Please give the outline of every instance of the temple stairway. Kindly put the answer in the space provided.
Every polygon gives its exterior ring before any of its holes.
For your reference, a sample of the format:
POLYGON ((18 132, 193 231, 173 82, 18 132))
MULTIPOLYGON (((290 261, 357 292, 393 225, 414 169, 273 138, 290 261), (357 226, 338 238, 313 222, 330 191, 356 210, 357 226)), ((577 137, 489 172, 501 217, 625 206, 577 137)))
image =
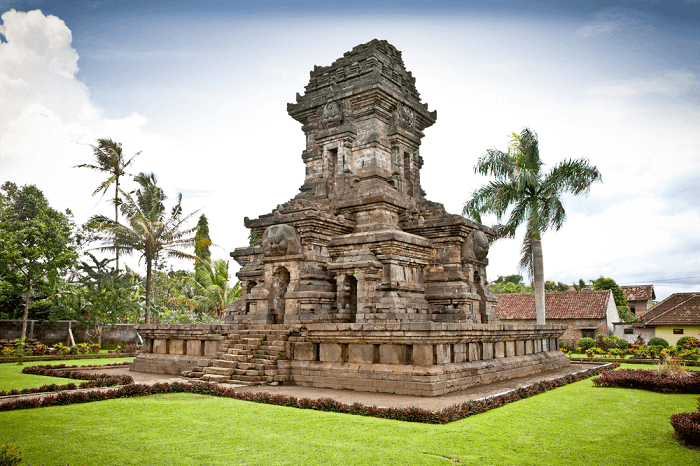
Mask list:
POLYGON ((222 345, 222 350, 211 363, 209 367, 204 368, 199 378, 204 381, 245 385, 255 385, 273 383, 277 383, 286 379, 288 374, 280 374, 277 361, 285 358, 285 348, 284 344, 289 334, 289 330, 277 330, 261 328, 241 329, 229 335, 222 345))

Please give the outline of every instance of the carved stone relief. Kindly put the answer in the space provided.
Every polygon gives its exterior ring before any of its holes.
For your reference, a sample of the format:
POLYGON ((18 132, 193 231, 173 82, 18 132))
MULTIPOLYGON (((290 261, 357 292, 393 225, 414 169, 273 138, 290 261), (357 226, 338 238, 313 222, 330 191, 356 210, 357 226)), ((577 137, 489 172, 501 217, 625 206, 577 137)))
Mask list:
POLYGON ((399 104, 395 111, 393 112, 392 117, 391 124, 394 125, 403 127, 410 130, 413 130, 415 125, 415 115, 412 109, 407 106, 403 104, 399 104))
POLYGON ((273 256, 281 256, 295 254, 299 254, 301 251, 300 241, 294 227, 286 224, 272 225, 266 229, 263 235, 262 244, 264 255, 268 257, 273 256))
POLYGON ((338 101, 331 101, 319 107, 318 116, 319 125, 322 129, 339 125, 343 122, 343 111, 342 104, 338 101))
POLYGON ((467 237, 462 247, 461 255, 464 262, 477 260, 481 262, 485 261, 488 254, 489 246, 489 242, 487 236, 481 231, 472 231, 467 237))

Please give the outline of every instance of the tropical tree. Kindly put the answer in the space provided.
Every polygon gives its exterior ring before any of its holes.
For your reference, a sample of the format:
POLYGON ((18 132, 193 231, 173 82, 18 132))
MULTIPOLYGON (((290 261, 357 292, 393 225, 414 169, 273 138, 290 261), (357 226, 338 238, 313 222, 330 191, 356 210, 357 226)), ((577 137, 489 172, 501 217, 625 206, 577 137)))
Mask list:
POLYGON ((209 313, 219 318, 223 318, 227 308, 240 296, 241 290, 240 284, 236 283, 233 287, 230 283, 229 264, 227 260, 220 259, 210 263, 208 262, 197 268, 195 275, 195 280, 200 288, 199 304, 204 306, 209 313))
POLYGON ((24 307, 22 328, 20 339, 24 339, 26 335, 29 307, 34 287, 39 283, 46 281, 54 281, 76 262, 77 258, 72 230, 71 212, 67 210, 65 214, 51 208, 42 191, 33 185, 26 185, 20 188, 13 183, 7 182, 2 185, 0 196, 0 281, 13 284, 22 289, 24 296, 24 307))
MULTIPOLYGON (((141 152, 137 153, 127 161, 122 154, 122 145, 110 139, 98 139, 97 145, 92 145, 94 160, 94 164, 80 164, 73 168, 87 168, 108 174, 108 178, 100 184, 93 193, 93 196, 100 192, 104 195, 113 183, 115 187, 113 202, 115 211, 114 223, 118 223, 118 215, 120 184, 120 177, 128 174, 126 170, 132 162, 141 152)), ((119 244, 114 242, 115 262, 116 269, 119 270, 119 244)))
POLYGON ((140 187, 130 194, 120 190, 122 197, 120 208, 126 224, 122 224, 102 216, 96 217, 104 232, 103 238, 108 244, 98 249, 108 251, 118 248, 127 255, 137 250, 146 263, 146 313, 145 320, 150 323, 151 283, 154 263, 161 257, 195 259, 196 257, 182 250, 194 246, 196 240, 191 235, 195 228, 185 228, 186 224, 196 212, 183 217, 181 204, 183 195, 178 195, 177 201, 168 216, 163 202, 167 199, 163 190, 157 186, 157 180, 154 174, 139 173, 134 179, 140 187))
POLYGON ((624 322, 636 322, 637 320, 636 316, 630 311, 629 304, 621 287, 617 284, 615 280, 611 278, 606 278, 601 276, 593 282, 593 290, 611 290, 619 316, 624 322))
POLYGON ((213 244, 209 236, 209 232, 208 221, 205 215, 201 214, 196 228, 195 241, 195 254, 199 260, 195 264, 195 269, 197 269, 200 264, 211 262, 211 255, 209 247, 213 244))
POLYGON ((519 267, 534 278, 535 305, 538 325, 545 323, 543 258, 541 241, 543 233, 552 228, 559 230, 565 221, 566 213, 561 199, 563 194, 568 193, 575 195, 588 194, 592 183, 603 180, 596 166, 591 166, 587 159, 565 160, 556 165, 546 174, 543 170, 543 162, 540 158, 537 133, 526 127, 520 134, 513 133, 507 153, 493 148, 478 159, 474 169, 476 174, 494 176, 494 180, 474 191, 469 201, 464 204, 463 214, 479 220, 483 214, 495 214, 499 224, 495 226, 499 237, 514 237, 518 226, 526 226, 519 267))

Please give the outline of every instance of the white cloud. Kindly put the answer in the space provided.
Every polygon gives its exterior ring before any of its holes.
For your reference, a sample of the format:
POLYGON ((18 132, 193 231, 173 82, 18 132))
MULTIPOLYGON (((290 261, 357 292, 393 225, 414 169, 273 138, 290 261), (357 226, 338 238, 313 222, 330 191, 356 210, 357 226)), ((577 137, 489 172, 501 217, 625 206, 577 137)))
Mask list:
POLYGON ((628 97, 646 94, 664 94, 673 97, 679 97, 689 92, 693 92, 697 93, 700 82, 693 73, 680 71, 670 71, 663 74, 645 79, 640 79, 628 80, 615 83, 601 85, 592 87, 588 90, 588 94, 592 96, 619 97, 628 97))

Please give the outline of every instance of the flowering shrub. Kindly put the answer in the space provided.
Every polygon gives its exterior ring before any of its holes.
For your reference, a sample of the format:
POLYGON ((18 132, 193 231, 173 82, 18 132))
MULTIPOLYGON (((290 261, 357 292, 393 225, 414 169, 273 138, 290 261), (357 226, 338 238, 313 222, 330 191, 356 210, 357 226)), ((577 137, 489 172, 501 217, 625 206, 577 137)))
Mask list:
POLYGON ((686 350, 691 350, 695 348, 700 348, 700 339, 691 336, 687 336, 679 339, 676 345, 678 348, 686 350))
POLYGON ((4 347, 1 352, 3 357, 10 357, 15 355, 15 349, 8 347, 4 347))
POLYGON ((299 408, 375 417, 411 422, 442 424, 459 420, 522 399, 617 368, 619 364, 615 363, 590 369, 576 374, 571 374, 552 380, 542 381, 504 393, 483 399, 469 401, 439 410, 431 411, 415 407, 401 408, 386 408, 355 403, 349 405, 327 398, 316 400, 264 393, 237 392, 232 388, 202 382, 188 383, 177 382, 148 385, 129 384, 107 391, 95 391, 71 393, 64 392, 40 398, 30 399, 20 399, 0 404, 0 411, 6 411, 86 402, 167 393, 190 393, 224 397, 247 401, 299 408))
MULTIPOLYGON (((87 354, 90 350, 90 345, 87 343, 80 343, 76 345, 76 350, 77 348, 78 353, 83 354, 87 354)), ((71 349, 73 348, 72 346, 71 349)))
POLYGON ((97 354, 101 348, 102 347, 98 344, 91 344, 90 347, 90 351, 93 353, 97 354))
POLYGON ((141 350, 142 346, 140 345, 127 345, 122 347, 122 345, 118 345, 114 351, 115 353, 120 354, 130 354, 139 353, 141 350))
POLYGON ((619 357, 620 359, 624 359, 626 352, 625 350, 616 348, 613 348, 609 350, 609 354, 614 357, 619 357))
POLYGON ((48 354, 49 350, 47 345, 43 344, 37 344, 34 349, 34 354, 37 355, 43 355, 48 354))

